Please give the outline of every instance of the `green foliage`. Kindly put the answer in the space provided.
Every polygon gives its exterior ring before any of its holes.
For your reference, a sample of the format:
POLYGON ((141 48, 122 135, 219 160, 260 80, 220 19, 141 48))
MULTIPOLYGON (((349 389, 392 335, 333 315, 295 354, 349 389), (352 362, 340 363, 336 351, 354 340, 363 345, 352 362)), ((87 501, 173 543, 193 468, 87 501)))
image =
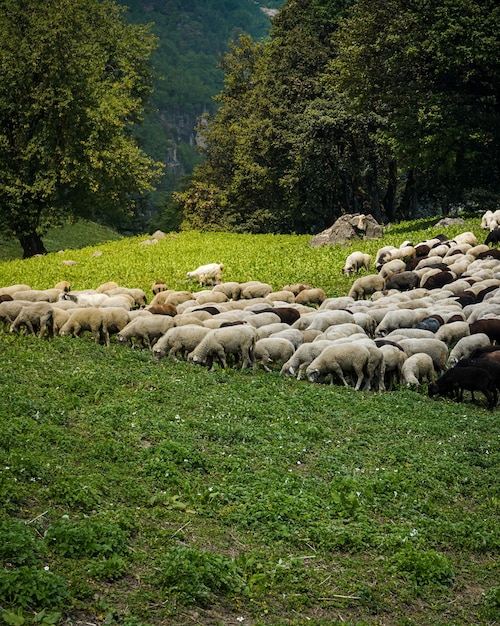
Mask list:
POLYGON ((68 597, 67 585, 62 577, 47 570, 31 566, 22 566, 16 569, 6 570, 0 570, 0 601, 3 606, 28 608, 39 611, 45 608, 62 608, 68 597))
POLYGON ((397 553, 393 558, 397 571, 403 572, 406 577, 420 587, 428 584, 448 585, 452 583, 455 576, 452 564, 446 556, 434 550, 426 551, 418 550, 410 548, 397 553))
POLYGON ((39 562, 41 549, 39 541, 36 541, 34 536, 27 525, 20 520, 10 519, 0 521, 0 564, 5 568, 7 564, 16 566, 27 565, 33 565, 39 562))
POLYGON ((171 548, 156 564, 156 571, 154 581, 167 596, 173 596, 180 602, 187 605, 196 604, 203 606, 209 605, 217 594, 242 592, 243 586, 243 581, 240 573, 235 563, 226 556, 183 546, 177 546, 171 548))
POLYGON ((150 92, 150 73, 147 62, 156 41, 146 27, 126 24, 120 9, 110 0, 103 2, 88 0, 77 3, 46 2, 42 10, 37 2, 24 2, 21 8, 14 0, 6 0, 0 7, 0 65, 4 78, 0 90, 1 151, 0 184, 2 199, 0 231, 18 238, 27 257, 44 250, 40 237, 52 225, 61 223, 73 214, 94 217, 112 224, 124 223, 139 206, 138 197, 150 189, 161 167, 138 148, 130 130, 140 116, 150 92))
POLYGON ((128 550, 128 540, 127 535, 117 524, 101 521, 91 518, 85 518, 77 522, 64 518, 52 523, 48 528, 45 534, 45 539, 50 548, 65 556, 75 557, 120 554, 126 554, 128 550))

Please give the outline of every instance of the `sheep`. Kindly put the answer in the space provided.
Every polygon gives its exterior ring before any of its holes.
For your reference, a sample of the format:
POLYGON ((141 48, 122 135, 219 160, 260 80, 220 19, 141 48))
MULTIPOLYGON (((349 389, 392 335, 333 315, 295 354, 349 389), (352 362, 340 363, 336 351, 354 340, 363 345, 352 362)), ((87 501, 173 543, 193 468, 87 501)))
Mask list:
POLYGON ((225 265, 221 263, 209 263, 211 264, 202 265, 191 271, 187 271, 186 278, 188 280, 197 280, 201 287, 220 284, 222 281, 222 271, 225 265))
POLYGON ((450 353, 447 362, 447 367, 453 367, 461 358, 467 358, 478 348, 491 345, 489 337, 483 333, 479 333, 467 336, 460 339, 453 348, 450 353))
POLYGON ((241 285, 241 298, 246 300, 251 299, 260 298, 264 298, 274 291, 271 285, 257 281, 250 281, 241 285))
POLYGON ((453 282, 455 279, 455 275, 451 271, 443 270, 431 275, 426 274, 422 277, 420 285, 422 287, 430 290, 440 288, 449 283, 453 282))
POLYGON ((326 294, 324 290, 320 288, 313 288, 309 289, 305 289, 299 292, 295 297, 295 303, 310 306, 319 306, 323 303, 326 298, 326 294))
POLYGON ((38 336, 40 338, 44 337, 46 332, 50 335, 54 335, 53 308, 49 302, 37 302, 26 306, 23 306, 19 313, 10 326, 10 333, 18 332, 22 326, 34 336, 38 336))
POLYGON ((107 295, 112 296, 127 294, 131 296, 134 303, 134 307, 141 308, 147 306, 147 296, 144 290, 137 288, 128 288, 119 286, 106 291, 107 295))
POLYGON ((184 359, 194 349, 211 330, 211 329, 193 324, 187 324, 180 326, 176 326, 170 329, 161 337, 158 340, 153 347, 153 353, 155 358, 159 360, 165 356, 170 356, 174 361, 179 362, 178 354, 184 359))
POLYGON ((347 344, 333 344, 322 351, 319 356, 314 359, 306 369, 306 376, 310 382, 319 382, 324 380, 330 374, 330 384, 334 384, 333 375, 336 375, 344 386, 349 386, 345 378, 345 373, 352 372, 356 380, 354 389, 359 390, 364 380, 366 368, 370 358, 370 353, 367 347, 357 342, 347 344))
POLYGON ((255 362, 254 351, 256 340, 256 330, 248 325, 238 325, 210 330, 209 332, 195 348, 188 355, 189 362, 207 365, 212 368, 217 360, 222 368, 227 368, 227 356, 231 354, 242 361, 241 369, 253 367, 255 362))
POLYGON ((454 321, 456 322, 447 323, 441 326, 436 333, 436 338, 445 342, 449 346, 456 344, 460 339, 469 335, 470 335, 470 331, 469 324, 464 321, 454 321))
POLYGON ((284 338, 291 342, 295 350, 303 343, 304 339, 301 331, 297 329, 288 328, 274 333, 269 336, 272 338, 284 338))
POLYGON ((60 281, 54 285, 54 289, 56 289, 62 291, 67 292, 71 291, 71 284, 67 281, 60 281))
POLYGON ((192 293, 187 291, 175 291, 168 294, 163 303, 173 304, 172 305, 178 308, 182 304, 186 302, 194 299, 192 293))
POLYGON ((107 347, 110 347, 110 334, 118 334, 130 321, 127 311, 120 307, 102 307, 103 319, 103 325, 102 336, 107 347))
POLYGON ((104 309, 96 307, 85 307, 83 308, 78 308, 70 312, 70 316, 64 325, 60 328, 59 333, 62 336, 72 335, 76 338, 80 338, 85 330, 92 332, 96 344, 100 343, 102 338, 107 333, 104 315, 104 309))
POLYGON ((20 300, 12 300, 10 301, 4 301, 0 303, 0 322, 3 330, 10 326, 19 314, 23 307, 27 304, 20 300))
POLYGON ((194 298, 199 305, 214 304, 221 304, 228 301, 226 295, 221 292, 214 292, 211 290, 204 290, 206 291, 201 291, 194 294, 194 298))
POLYGON ((383 277, 379 274, 370 274, 356 279, 350 289, 348 296, 356 300, 363 299, 368 295, 370 295, 377 291, 381 291, 384 289, 385 281, 383 277))
POLYGON ((485 318, 469 323, 470 334, 485 333, 493 344, 500 342, 500 319, 490 318, 485 318))
POLYGON ((266 364, 280 362, 283 364, 289 360, 295 351, 293 344, 288 339, 277 337, 271 338, 264 338, 256 340, 254 351, 255 365, 260 364, 267 373, 273 370, 266 364))
POLYGON ((354 323, 362 328, 366 333, 370 337, 374 337, 377 324, 374 318, 370 314, 362 312, 354 312, 352 315, 354 323))
POLYGON ((378 337, 384 336, 393 331, 402 328, 414 328, 418 322, 422 320, 425 315, 425 311, 421 309, 398 309, 396 310, 389 310, 384 316, 381 321, 377 326, 375 330, 375 336, 378 337))
POLYGON ((400 259, 393 259, 385 263, 381 266, 379 270, 379 275, 384 279, 391 275, 395 273, 404 271, 406 268, 406 263, 400 259))
POLYGON ((439 373, 445 369, 448 356, 448 348, 445 343, 435 338, 429 339, 421 338, 423 339, 404 339, 397 341, 409 357, 418 352, 422 352, 428 354, 433 360, 434 369, 439 373))
POLYGON ((311 285, 302 283, 298 283, 296 284, 292 284, 283 286, 282 289, 283 290, 287 291, 291 291, 294 295, 295 296, 302 291, 306 289, 311 289, 312 287, 311 285))
POLYGON ((403 291, 414 289, 419 285, 420 280, 418 274, 412 271, 405 270, 400 272, 394 273, 387 276, 385 286, 385 290, 395 289, 403 291))
POLYGON ((10 286, 2 287, 0 289, 0 295, 8 295, 12 296, 14 293, 24 291, 30 291, 32 290, 30 286, 26 284, 15 284, 10 286))
POLYGON ((173 304, 167 303, 162 304, 152 304, 145 308, 152 314, 157 315, 168 316, 173 317, 177 315, 177 308, 173 304))
POLYGON ((435 376, 433 361, 430 355, 422 352, 418 352, 407 357, 402 366, 401 373, 401 380, 402 384, 409 387, 413 385, 419 386, 425 381, 428 383, 432 382, 435 376))
POLYGON ((278 322, 281 322, 281 318, 278 315, 271 311, 268 310, 261 313, 256 313, 245 318, 248 323, 255 328, 258 328, 262 326, 278 322))
POLYGON ((298 347, 290 358, 282 367, 280 373, 283 375, 289 375, 296 376, 298 380, 300 380, 304 371, 305 371, 309 364, 328 346, 332 345, 332 341, 328 340, 319 340, 309 343, 304 343, 298 347))
POLYGON ((496 245, 499 243, 500 239, 500 227, 497 227, 489 232, 484 242, 485 245, 490 245, 488 244, 496 245))
POLYGON ((99 285, 95 290, 96 293, 104 293, 112 289, 118 288, 119 287, 118 283, 117 283, 113 281, 109 281, 107 282, 99 285))
POLYGON ((78 307, 98 307, 102 305, 105 301, 109 299, 109 295, 105 293, 83 293, 69 292, 71 293, 62 292, 59 297, 59 301, 71 301, 75 303, 78 307))
POLYGON ((133 318, 118 334, 118 340, 120 344, 127 344, 130 342, 133 349, 140 343, 144 346, 150 349, 154 346, 158 339, 164 335, 168 330, 174 326, 174 321, 172 317, 160 315, 153 315, 145 317, 144 316, 133 318))
POLYGON ((232 281, 234 282, 224 282, 214 286, 212 290, 215 293, 223 293, 228 300, 239 300, 241 295, 241 287, 240 283, 232 281))
POLYGON ((320 311, 325 309, 334 310, 344 310, 351 306, 355 304, 355 300, 351 297, 345 296, 341 296, 337 297, 330 297, 325 299, 322 303, 319 308, 320 311))
POLYGON ((168 290, 168 286, 165 282, 161 280, 158 280, 153 283, 151 290, 152 289, 153 296, 155 296, 159 293, 160 293, 164 292, 168 290))
POLYGON ((14 300, 21 300, 34 303, 39 302, 47 302, 52 303, 57 301, 60 297, 62 291, 58 289, 47 289, 45 290, 22 290, 11 294, 14 300))
POLYGON ((450 396, 459 401, 463 401, 463 391, 467 390, 471 391, 473 403, 475 400, 474 395, 474 391, 480 391, 486 397, 488 407, 491 411, 495 406, 497 401, 497 393, 495 384, 493 379, 487 370, 480 367, 453 367, 445 372, 435 381, 429 384, 428 391, 429 397, 440 396, 450 396))
POLYGON ((401 383, 401 377, 402 367, 407 357, 406 353, 398 346, 387 344, 379 346, 384 360, 384 377, 381 390, 386 390, 390 391, 394 388, 394 383, 401 383))
POLYGON ((309 329, 316 329, 324 332, 331 326, 344 323, 350 323, 354 321, 353 314, 343 310, 323 310, 314 315, 311 322, 308 326, 309 329))
POLYGON ((291 291, 287 290, 280 290, 282 291, 272 292, 266 296, 266 300, 271 303, 280 302, 291 304, 295 302, 295 296, 291 291))
POLYGON ((359 251, 355 251, 350 254, 346 259, 345 264, 342 270, 342 273, 348 276, 353 273, 358 273, 364 267, 367 272, 372 260, 370 255, 363 253, 359 251))

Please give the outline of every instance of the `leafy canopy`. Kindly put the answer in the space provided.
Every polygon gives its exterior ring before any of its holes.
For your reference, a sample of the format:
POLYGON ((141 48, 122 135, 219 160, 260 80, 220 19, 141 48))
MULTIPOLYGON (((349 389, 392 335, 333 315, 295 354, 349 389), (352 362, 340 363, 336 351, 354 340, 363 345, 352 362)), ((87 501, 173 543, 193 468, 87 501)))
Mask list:
POLYGON ((112 224, 128 218, 137 210, 140 194, 150 189, 161 168, 139 148, 131 133, 132 125, 137 123, 151 91, 150 70, 147 62, 156 43, 147 26, 128 24, 123 17, 123 9, 116 6, 112 0, 48 0, 42 4, 34 0, 6 0, 0 4, 0 70, 3 78, 0 85, 0 231, 19 238, 26 256, 44 251, 40 236, 48 227, 75 215, 89 217, 112 224))

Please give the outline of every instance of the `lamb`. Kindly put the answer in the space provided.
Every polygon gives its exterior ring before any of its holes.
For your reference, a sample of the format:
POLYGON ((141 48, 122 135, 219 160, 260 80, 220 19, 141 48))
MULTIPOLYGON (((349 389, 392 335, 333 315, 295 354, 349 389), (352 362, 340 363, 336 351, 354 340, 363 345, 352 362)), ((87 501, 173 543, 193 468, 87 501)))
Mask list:
POLYGON ((368 295, 370 295, 377 291, 381 291, 384 289, 385 281, 383 277, 379 274, 374 274, 361 277, 355 280, 348 294, 348 296, 356 300, 363 299, 368 295))
POLYGON ((283 364, 280 373, 283 375, 289 375, 296 376, 298 380, 300 380, 304 371, 325 348, 333 344, 331 340, 318 340, 310 343, 304 343, 298 347, 288 361, 283 364))
POLYGON ((359 251, 355 251, 350 254, 346 259, 344 267, 342 270, 342 273, 348 276, 353 273, 358 273, 364 267, 367 272, 369 268, 371 263, 371 255, 363 253, 359 251))
POLYGON ((275 337, 273 338, 263 338, 256 341, 254 351, 255 363, 261 365, 265 371, 269 372, 273 370, 267 364, 272 363, 280 362, 283 364, 289 360, 295 351, 293 344, 289 340, 284 338, 275 337))
POLYGON ((319 356, 314 359, 306 369, 306 373, 307 377, 310 382, 320 382, 330 375, 330 385, 334 382, 333 375, 336 375, 344 386, 349 386, 345 378, 345 373, 351 372, 356 379, 355 389, 359 390, 364 380, 366 370, 370 357, 370 353, 367 347, 358 342, 354 342, 349 344, 333 344, 323 350, 319 356))
POLYGON ((497 396, 496 387, 493 379, 487 370, 479 367, 453 367, 445 372, 434 382, 429 384, 428 392, 429 397, 440 396, 450 396, 459 401, 463 401, 463 391, 467 390, 471 391, 473 403, 475 400, 474 395, 474 391, 480 391, 486 397, 488 407, 491 411, 495 406, 497 401, 497 396))
POLYGON ((434 367, 437 373, 444 371, 448 355, 448 348, 446 344, 438 339, 433 338, 431 339, 405 339, 398 341, 399 344, 409 357, 416 353, 421 352, 428 354, 432 358, 434 367))
POLYGON ((48 302, 36 302, 36 303, 22 307, 19 313, 10 326, 10 333, 18 332, 22 326, 34 336, 37 336, 36 331, 38 331, 38 338, 44 337, 46 332, 50 335, 54 335, 54 329, 53 306, 48 302))
POLYGON ((401 382, 408 387, 412 385, 420 386, 425 381, 429 383, 432 382, 435 376, 435 372, 432 357, 425 353, 419 352, 407 357, 402 366, 401 373, 401 382))
POLYGON ((463 358, 467 358, 478 348, 491 345, 489 337, 483 333, 478 333, 472 335, 466 336, 460 339, 453 348, 450 353, 447 362, 447 367, 452 367, 460 360, 463 358))
POLYGON ((176 326, 168 330, 156 343, 153 348, 154 357, 159 360, 165 356, 170 356, 174 361, 179 362, 178 354, 183 358, 187 358, 187 356, 202 340, 212 330, 205 327, 192 324, 186 324, 188 325, 176 326))
POLYGON ((211 264, 202 265, 196 268, 195 270, 187 272, 186 277, 187 280, 197 280, 201 287, 220 284, 222 281, 222 271, 224 267, 223 263, 209 263, 211 264))
POLYGON ((238 325, 210 330, 209 332, 188 356, 188 361, 208 366, 213 369, 214 362, 217 360, 222 368, 227 368, 227 356, 231 354, 242 361, 241 369, 253 367, 255 363, 254 351, 256 340, 256 333, 255 329, 248 325, 238 325))
POLYGON ((127 344, 130 342, 133 349, 140 343, 151 350, 153 346, 169 329, 174 327, 174 321, 172 317, 160 315, 152 315, 145 317, 136 317, 125 326, 118 334, 118 341, 122 344, 127 344))

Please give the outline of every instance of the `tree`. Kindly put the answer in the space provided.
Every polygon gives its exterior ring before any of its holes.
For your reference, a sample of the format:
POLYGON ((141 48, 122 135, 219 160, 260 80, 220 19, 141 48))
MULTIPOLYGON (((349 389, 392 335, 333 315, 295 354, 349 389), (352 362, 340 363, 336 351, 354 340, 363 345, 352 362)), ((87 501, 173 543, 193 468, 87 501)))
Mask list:
POLYGON ((0 68, 2 79, 0 86, 0 232, 19 238, 25 257, 46 251, 41 238, 49 226, 58 224, 70 217, 83 216, 114 225, 131 217, 140 205, 142 194, 150 189, 161 168, 138 147, 131 131, 138 121, 151 91, 151 77, 148 61, 156 42, 147 26, 127 24, 122 10, 110 0, 3 0, 0 6, 0 68))
POLYGON ((435 203, 446 213, 450 204, 463 201, 466 191, 476 187, 499 191, 499 160, 498 155, 500 132, 498 105, 500 70, 498 37, 499 5, 493 0, 440 0, 430 3, 426 0, 358 0, 335 37, 337 53, 332 63, 335 86, 345 93, 354 112, 377 114, 380 122, 376 130, 378 137, 395 154, 400 170, 406 181, 402 205, 403 213, 411 217, 417 193, 435 203))

